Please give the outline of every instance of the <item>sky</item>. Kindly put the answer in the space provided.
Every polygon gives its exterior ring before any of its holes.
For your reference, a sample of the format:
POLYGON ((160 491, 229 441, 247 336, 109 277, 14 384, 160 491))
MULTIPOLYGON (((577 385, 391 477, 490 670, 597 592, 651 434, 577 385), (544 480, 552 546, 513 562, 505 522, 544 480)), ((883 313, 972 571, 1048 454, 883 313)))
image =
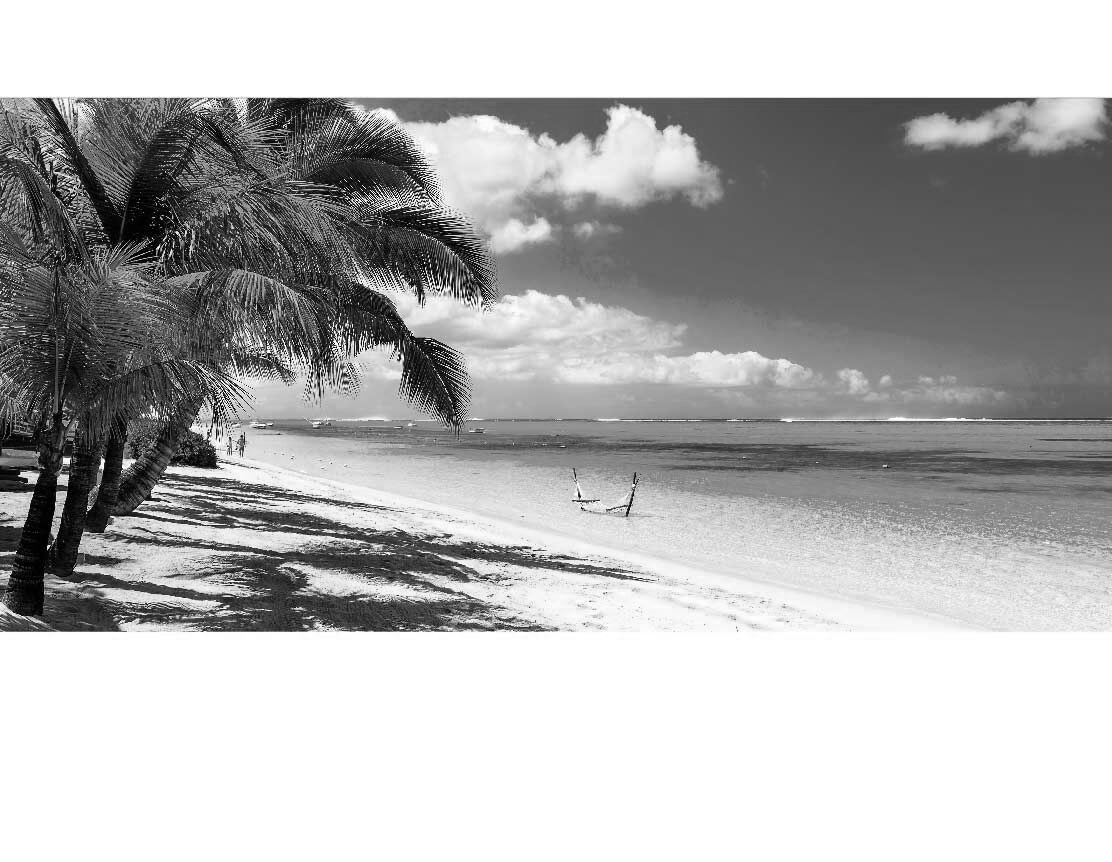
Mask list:
MULTIPOLYGON (((1100 99, 895 100, 825 99, 644 100, 618 99, 355 100, 362 109, 392 112, 438 169, 446 204, 464 213, 488 241, 496 259, 502 300, 486 313, 437 298, 420 307, 405 294, 394 297, 414 332, 443 339, 466 354, 473 382, 472 415, 483 417, 827 418, 1112 416, 1112 355, 1106 337, 1112 294, 1107 288, 1112 196, 1106 104, 1100 99)), ((256 391, 259 415, 417 416, 396 397, 397 364, 378 354, 364 356, 364 389, 353 399, 330 397, 321 405, 304 405, 297 390, 266 384, 256 391)))

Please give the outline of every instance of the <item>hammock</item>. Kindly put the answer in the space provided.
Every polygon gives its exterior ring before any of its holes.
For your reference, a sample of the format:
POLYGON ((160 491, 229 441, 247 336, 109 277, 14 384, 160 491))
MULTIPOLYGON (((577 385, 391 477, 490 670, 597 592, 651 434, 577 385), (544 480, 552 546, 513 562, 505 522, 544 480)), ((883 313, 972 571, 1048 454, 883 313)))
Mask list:
POLYGON ((599 498, 584 498, 573 467, 573 476, 576 486, 576 497, 574 501, 579 503, 582 511, 601 514, 621 512, 628 518, 632 506, 638 480, 637 473, 634 473, 630 489, 620 502, 610 505, 603 504, 599 498))

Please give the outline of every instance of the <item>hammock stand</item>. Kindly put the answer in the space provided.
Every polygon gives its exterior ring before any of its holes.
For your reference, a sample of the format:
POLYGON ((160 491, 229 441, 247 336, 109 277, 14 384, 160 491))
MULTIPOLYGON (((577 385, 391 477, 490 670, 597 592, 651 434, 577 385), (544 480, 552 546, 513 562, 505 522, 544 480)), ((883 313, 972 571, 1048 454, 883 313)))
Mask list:
POLYGON ((572 468, 576 491, 576 497, 572 500, 580 505, 581 511, 603 514, 622 512, 624 517, 628 517, 633 504, 634 497, 638 481, 638 475, 634 472, 630 491, 619 503, 612 505, 602 505, 596 508, 587 508, 602 502, 600 498, 589 498, 584 496, 579 482, 575 468, 572 468))

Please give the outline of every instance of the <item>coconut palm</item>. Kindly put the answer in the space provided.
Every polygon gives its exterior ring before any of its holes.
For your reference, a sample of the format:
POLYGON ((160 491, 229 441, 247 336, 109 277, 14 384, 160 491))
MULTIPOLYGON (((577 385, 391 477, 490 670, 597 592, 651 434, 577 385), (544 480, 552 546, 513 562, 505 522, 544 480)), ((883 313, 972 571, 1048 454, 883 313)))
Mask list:
MULTIPOLYGON (((74 469, 60 536, 81 539, 69 526, 83 519, 84 501, 103 446, 103 415, 108 409, 151 410, 151 398, 171 399, 196 390, 203 379, 218 381, 213 391, 220 393, 219 375, 192 360, 182 365, 180 356, 158 355, 155 365, 134 362, 144 354, 135 347, 151 334, 151 320, 137 314, 156 293, 162 304, 157 318, 164 334, 169 333, 165 290, 138 297, 133 257, 145 246, 141 239, 109 242, 110 212, 98 194, 88 194, 80 176, 90 166, 78 157, 75 170, 67 170, 46 145, 42 115, 25 105, 5 104, 0 129, 0 225, 4 230, 0 252, 5 301, 0 307, 0 327, 6 333, 1 405, 6 412, 21 411, 38 423, 41 470, 9 591, 15 605, 41 608, 42 539, 49 534, 63 439, 75 435, 74 469), (48 357, 53 347, 56 366, 48 400, 42 395, 43 354, 48 357), (114 307, 103 295, 105 284, 132 303, 114 307), (174 369, 190 371, 176 381, 166 373, 174 369), (54 341, 43 343, 44 325, 54 341)), ((76 556, 76 542, 60 542, 54 549, 64 562, 76 556)), ((147 250, 148 270, 155 256, 147 250)), ((141 283, 152 285, 145 272, 141 283)))
MULTIPOLYGON (((296 283, 288 285, 272 280, 260 281, 245 273, 197 273, 167 279, 169 287, 191 311, 191 339, 187 354, 240 378, 275 377, 290 382, 299 371, 306 379, 305 398, 317 401, 327 389, 353 395, 359 388, 358 368, 351 357, 372 348, 389 348, 402 363, 401 392, 411 403, 454 422, 464 412, 469 387, 461 355, 439 341, 413 336, 389 298, 377 294, 351 295, 296 283)), ((140 455, 124 476, 112 513, 122 515, 134 510, 149 494, 171 460, 181 435, 193 423, 203 402, 203 392, 181 403, 148 450, 140 455)), ((108 504, 98 496, 94 511, 98 518, 108 504)))
POLYGON ((179 322, 179 313, 156 280, 153 264, 142 262, 143 248, 88 249, 77 242, 68 261, 47 242, 38 249, 8 225, 0 224, 0 403, 0 412, 26 420, 36 429, 40 470, 5 595, 6 605, 20 614, 41 614, 43 609, 43 579, 65 440, 77 432, 77 463, 89 464, 110 427, 122 415, 139 410, 158 411, 200 387, 213 394, 213 403, 225 413, 244 403, 244 394, 231 378, 202 363, 182 358, 173 337, 179 322))
MULTIPOLYGON (((466 408, 467 380, 460 356, 438 341, 413 337, 382 290, 409 289, 421 300, 429 293, 444 292, 465 302, 487 304, 495 298, 493 269, 484 249, 465 221, 442 208, 431 169, 405 134, 392 123, 330 100, 250 100, 238 105, 218 100, 97 100, 81 103, 40 100, 5 112, 0 134, 0 219, 19 226, 34 248, 51 251, 56 281, 69 284, 74 265, 88 262, 90 248, 109 249, 154 243, 165 290, 220 302, 254 320, 255 358, 268 354, 271 362, 245 366, 232 315, 218 338, 180 348, 175 358, 219 381, 221 372, 298 367, 306 373, 306 393, 318 396, 328 387, 352 392, 359 381, 350 357, 371 347, 388 346, 402 362, 401 395, 458 429, 466 408), (287 312, 302 321, 300 302, 312 306, 317 320, 313 336, 286 323, 287 312)), ((107 436, 106 468, 90 525, 101 530, 120 484, 127 410, 102 423, 52 418, 51 434, 60 423, 78 430, 71 487, 55 552, 62 565, 71 564, 81 535, 80 515, 107 436)), ((125 510, 144 499, 170 459, 180 430, 191 424, 207 393, 196 384, 179 390, 173 409, 165 409, 166 433, 136 464, 125 487, 125 510)), ((212 304, 195 300, 193 307, 210 314, 212 304)), ((142 402, 134 399, 129 409, 142 412, 142 402)))
MULTIPOLYGON (((163 277, 159 285, 162 297, 170 302, 178 313, 175 331, 165 334, 164 341, 178 356, 205 356, 199 363, 232 377, 276 378, 290 383, 295 378, 288 357, 259 349, 245 341, 251 336, 273 339, 265 315, 260 326, 257 318, 237 312, 238 328, 232 332, 238 343, 225 339, 224 350, 228 360, 222 363, 213 361, 213 349, 198 350, 197 341, 214 342, 212 333, 220 330, 223 318, 196 294, 163 277)), ((126 438, 127 417, 136 415, 134 411, 117 416, 107 433, 95 441, 85 441, 79 432, 76 439, 65 506, 56 541, 51 550, 51 564, 55 573, 64 576, 73 571, 79 545, 87 523, 87 507, 90 490, 98 469, 102 451, 116 441, 123 442, 126 438)), ((165 403, 162 417, 168 427, 176 427, 175 418, 183 414, 194 414, 207 401, 215 418, 228 413, 214 397, 222 394, 199 385, 190 392, 178 395, 176 400, 165 403)), ((276 317, 282 324, 282 341, 315 349, 319 334, 314 314, 293 313, 276 317)))
MULTIPOLYGON (((431 167, 404 133, 383 116, 358 112, 336 100, 245 100, 234 113, 241 126, 233 137, 244 145, 241 162, 250 168, 179 202, 178 221, 167 233, 160 251, 169 268, 235 265, 272 274, 289 284, 323 288, 336 297, 337 328, 352 353, 382 344, 383 328, 394 331, 387 341, 403 360, 402 395, 458 430, 466 409, 466 376, 457 355, 440 342, 403 337, 406 330, 380 289, 411 289, 422 302, 429 292, 447 293, 467 303, 489 303, 495 298, 494 271, 484 247, 466 221, 442 207, 431 167), (378 321, 380 308, 387 309, 388 324, 378 321), (372 326, 363 325, 369 310, 372 326)), ((169 428, 146 460, 129 472, 114 512, 126 514, 149 493, 172 453, 169 438, 176 430, 169 428)), ((319 361, 308 366, 307 391, 319 396, 325 383, 348 386, 351 367, 339 367, 342 378, 329 380, 321 371, 331 366, 319 361)))
MULTIPOLYGON (((464 218, 442 207, 432 168, 405 132, 384 116, 362 112, 336 100, 207 100, 92 100, 78 104, 36 99, 35 135, 41 149, 66 179, 65 190, 78 199, 82 225, 113 243, 142 239, 157 243, 158 258, 169 276, 190 276, 222 289, 269 279, 286 287, 327 291, 335 297, 334 310, 356 315, 351 321, 336 321, 336 334, 354 351, 387 344, 403 359, 402 395, 457 429, 466 410, 466 377, 459 356, 439 342, 414 338, 399 326, 367 321, 388 301, 383 291, 410 290, 421 300, 430 293, 445 293, 467 303, 489 304, 496 296, 493 267, 484 246, 464 218), (394 337, 383 340, 384 329, 394 329, 394 337)), ((196 417, 184 409, 147 458, 122 484, 128 501, 142 501, 172 454, 173 438, 196 417)), ((352 365, 326 361, 323 353, 307 364, 307 391, 319 393, 331 385, 351 389, 352 365)), ((94 521, 103 521, 117 477, 123 446, 118 434, 110 443, 94 521)))

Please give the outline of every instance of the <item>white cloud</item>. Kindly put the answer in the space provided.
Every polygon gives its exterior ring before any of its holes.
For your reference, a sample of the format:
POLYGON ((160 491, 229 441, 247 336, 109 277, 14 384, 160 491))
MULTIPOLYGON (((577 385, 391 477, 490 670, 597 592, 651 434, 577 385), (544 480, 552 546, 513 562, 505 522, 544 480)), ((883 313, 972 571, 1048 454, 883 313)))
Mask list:
POLYGON ((721 199, 722 189, 717 168, 700 160, 695 140, 676 124, 658 130, 655 119, 639 110, 625 105, 608 108, 608 125, 603 135, 593 141, 580 133, 566 143, 553 148, 554 165, 544 183, 567 199, 593 195, 604 203, 629 208, 641 206, 651 201, 683 196, 696 206, 707 206, 721 199))
POLYGON ((698 386, 765 386, 795 388, 811 385, 819 379, 812 370, 785 359, 771 359, 753 351, 726 354, 717 350, 670 356, 681 345, 686 325, 657 321, 624 308, 530 290, 523 294, 506 296, 487 313, 463 307, 446 299, 433 297, 421 308, 408 298, 399 300, 399 307, 415 332, 435 335, 465 352, 475 378, 529 380, 591 384, 659 383, 698 386))
POLYGON ((544 349, 554 346, 576 348, 588 353, 638 351, 664 351, 679 347, 687 326, 657 321, 624 308, 607 306, 587 300, 529 290, 519 295, 506 295, 488 311, 463 306, 446 297, 430 296, 424 306, 418 306, 412 297, 404 294, 396 298, 396 304, 414 331, 432 330, 432 334, 451 343, 493 350, 521 347, 544 349))
MULTIPOLYGON (((955 376, 923 376, 908 382, 897 382, 888 374, 881 376, 875 389, 862 371, 843 367, 828 380, 821 372, 786 358, 771 358, 754 351, 726 352, 711 350, 682 353, 687 326, 653 319, 625 308, 531 290, 505 297, 488 312, 466 307, 442 297, 430 297, 423 307, 404 294, 396 302, 415 333, 438 337, 464 352, 475 381, 568 384, 615 387, 647 384, 702 391, 734 408, 792 414, 885 415, 931 414, 944 408, 1000 405, 1009 399, 1006 392, 989 387, 961 385, 955 376)), ((367 355, 366 368, 372 377, 397 379, 397 364, 381 355, 367 355)))
POLYGON ((847 392, 852 395, 866 394, 870 389, 869 382, 866 376, 861 372, 855 369, 846 368, 837 371, 837 377, 845 387, 847 392))
POLYGON ((574 235, 579 238, 585 240, 620 233, 622 229, 617 225, 595 221, 586 221, 577 223, 572 228, 574 235))
POLYGON ((1107 118, 1104 100, 1099 98, 1045 98, 1027 102, 1015 102, 1002 105, 972 119, 955 119, 944 113, 938 113, 913 119, 905 124, 905 144, 932 150, 954 147, 977 147, 999 140, 1006 141, 1011 149, 1037 154, 1054 152, 1104 139, 1107 118))
MULTIPOLYGON (((495 237, 512 219, 535 225, 539 219, 538 206, 572 213, 586 201, 605 207, 628 209, 680 197, 701 208, 720 200, 723 193, 718 169, 701 159, 695 139, 676 125, 659 128, 654 118, 635 108, 619 104, 607 110, 607 129, 594 140, 581 133, 562 143, 547 134, 538 134, 493 116, 476 115, 453 117, 441 123, 401 122, 436 165, 447 203, 468 215, 489 234, 495 237)), ((504 253, 523 247, 504 247, 504 253)))
POLYGON ((771 359, 753 351, 726 354, 716 350, 680 356, 624 354, 613 357, 597 357, 565 367, 562 379, 566 382, 605 384, 652 383, 699 386, 804 388, 818 381, 818 376, 812 370, 785 359, 771 359))
POLYGON ((928 407, 937 405, 968 406, 980 405, 986 407, 1006 402, 1010 397, 1004 390, 983 386, 962 385, 954 375, 946 375, 938 377, 919 376, 915 382, 896 386, 889 375, 885 375, 880 379, 878 391, 867 388, 858 393, 865 402, 876 404, 888 403, 906 405, 918 404, 928 407))
POLYGON ((510 253, 530 245, 547 242, 553 239, 553 228, 546 218, 536 218, 532 223, 527 225, 517 218, 511 218, 491 231, 490 241, 491 249, 496 253, 510 253))

